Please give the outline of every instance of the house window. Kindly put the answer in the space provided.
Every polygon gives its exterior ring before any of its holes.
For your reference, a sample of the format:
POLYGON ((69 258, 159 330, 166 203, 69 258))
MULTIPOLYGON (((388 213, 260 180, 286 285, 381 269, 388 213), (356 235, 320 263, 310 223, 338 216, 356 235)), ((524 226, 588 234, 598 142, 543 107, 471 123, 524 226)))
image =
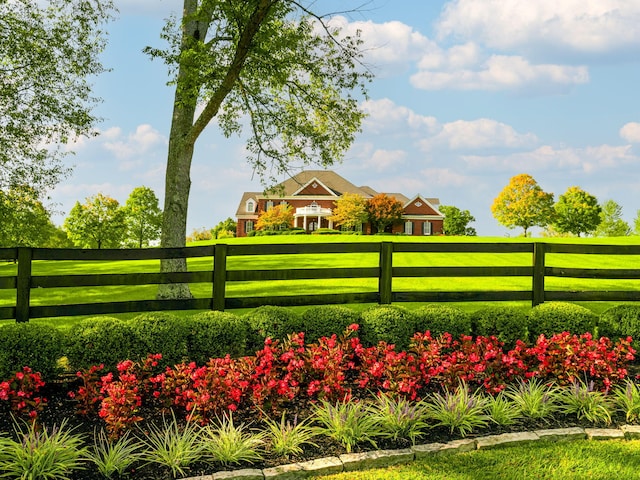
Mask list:
POLYGON ((268 211, 272 209, 274 205, 274 202, 270 200, 269 199, 266 203, 266 211, 268 211))
POLYGON ((248 233, 254 230, 254 222, 251 220, 247 220, 245 224, 245 233, 248 233))
POLYGON ((280 203, 280 205, 282 205, 284 207, 288 205, 288 202, 286 200, 282 200, 280 203))
POLYGON ((309 223, 309 231, 313 232, 314 231, 318 229, 318 223, 315 221, 313 221, 309 223))
POLYGON ((246 211, 249 212, 254 212, 255 210, 255 204, 253 200, 248 200, 246 204, 246 211))
POLYGON ((425 221, 423 225, 423 235, 427 236, 432 234, 432 226, 431 222, 425 221))
POLYGON ((413 222, 409 221, 407 221, 405 222, 404 233, 408 235, 413 235, 413 222))

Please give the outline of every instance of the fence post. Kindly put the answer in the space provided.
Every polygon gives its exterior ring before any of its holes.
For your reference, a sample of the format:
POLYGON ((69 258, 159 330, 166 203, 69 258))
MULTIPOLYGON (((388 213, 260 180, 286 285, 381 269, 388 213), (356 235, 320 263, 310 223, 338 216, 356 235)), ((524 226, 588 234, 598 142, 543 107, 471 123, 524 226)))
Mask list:
POLYGON ((30 289, 32 269, 32 263, 33 251, 31 247, 17 247, 18 271, 16 290, 16 322, 29 322, 30 293, 30 289))
POLYGON ((543 303, 545 299, 545 256, 547 248, 547 243, 535 242, 534 244, 533 257, 532 299, 532 306, 535 307, 535 306, 543 303))
POLYGON ((213 310, 224 311, 225 307, 226 283, 226 261, 228 246, 227 244, 216 244, 214 247, 214 261, 213 284, 213 297, 212 308, 213 310))
POLYGON ((381 242, 380 257, 379 265, 380 269, 379 276, 379 304, 392 304, 392 270, 393 248, 393 242, 381 242))

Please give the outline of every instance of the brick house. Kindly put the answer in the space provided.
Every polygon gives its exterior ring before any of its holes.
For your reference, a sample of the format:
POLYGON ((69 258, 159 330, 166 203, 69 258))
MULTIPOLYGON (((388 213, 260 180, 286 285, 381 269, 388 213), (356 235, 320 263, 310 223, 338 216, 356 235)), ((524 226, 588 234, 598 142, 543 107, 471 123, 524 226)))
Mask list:
MULTIPOLYGON (((260 212, 268 210, 278 204, 289 204, 294 208, 294 227, 303 229, 310 233, 320 228, 340 228, 329 219, 335 206, 335 201, 345 193, 358 194, 367 199, 384 192, 378 192, 367 186, 357 187, 333 171, 321 170, 306 170, 286 180, 272 190, 276 193, 245 192, 241 199, 236 213, 237 227, 236 236, 242 237, 254 229, 260 212)), ((438 209, 440 201, 436 198, 428 198, 418 194, 411 198, 399 193, 386 193, 389 197, 394 197, 404 205, 403 223, 391 226, 390 233, 403 233, 416 236, 442 234, 444 216, 438 209)), ((360 227, 365 234, 376 233, 375 227, 367 222, 360 227)))

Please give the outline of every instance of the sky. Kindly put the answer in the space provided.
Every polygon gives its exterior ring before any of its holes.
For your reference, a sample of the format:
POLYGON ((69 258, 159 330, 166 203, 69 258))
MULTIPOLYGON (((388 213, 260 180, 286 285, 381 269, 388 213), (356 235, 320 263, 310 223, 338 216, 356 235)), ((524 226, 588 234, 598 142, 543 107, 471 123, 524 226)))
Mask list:
MULTIPOLYGON (((333 170, 358 186, 367 185, 380 192, 399 192, 411 198, 418 194, 439 199, 441 204, 468 210, 477 219, 471 224, 481 236, 517 236, 523 231, 502 226, 492 217, 491 204, 513 176, 523 173, 531 175, 544 191, 553 193, 556 200, 571 186, 579 186, 602 202, 614 199, 632 228, 640 203, 640 0, 315 0, 313 10, 322 14, 357 8, 334 19, 347 32, 362 31, 366 62, 376 76, 369 86, 369 97, 359 104, 367 116, 352 147, 333 170)), ((56 210, 53 221, 60 225, 74 204, 100 192, 124 203, 135 186, 152 187, 162 204, 167 150, 173 95, 166 67, 159 61, 151 61, 142 51, 145 46, 165 47, 160 35, 166 17, 181 10, 181 0, 115 0, 120 14, 108 26, 108 45, 101 59, 110 71, 94 79, 94 94, 103 100, 94 111, 101 119, 97 136, 66 146, 75 153, 66 159, 74 172, 49 194, 56 210)), ((192 179, 187 230, 210 228, 235 213, 243 191, 261 191, 263 187, 247 163, 243 137, 225 138, 212 123, 198 140, 192 166, 192 179)))

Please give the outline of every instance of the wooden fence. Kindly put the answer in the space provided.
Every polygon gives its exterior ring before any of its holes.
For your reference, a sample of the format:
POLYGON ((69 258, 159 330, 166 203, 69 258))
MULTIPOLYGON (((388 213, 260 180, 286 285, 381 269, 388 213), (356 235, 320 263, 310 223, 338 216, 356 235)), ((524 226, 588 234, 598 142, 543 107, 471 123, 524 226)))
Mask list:
POLYGON ((255 307, 261 305, 278 305, 283 306, 358 303, 424 302, 529 301, 534 305, 547 301, 640 301, 640 290, 545 291, 545 277, 558 277, 608 279, 640 279, 640 268, 620 269, 564 268, 546 266, 545 255, 549 253, 609 255, 640 255, 640 246, 565 244, 537 242, 507 243, 393 242, 383 241, 347 243, 242 245, 226 244, 169 249, 93 250, 28 248, 24 247, 0 249, 0 260, 17 262, 17 275, 0 277, 0 289, 16 289, 15 306, 0 306, 0 319, 15 319, 20 322, 35 318, 171 310, 218 310, 255 307), (144 300, 56 305, 32 305, 30 301, 32 289, 47 288, 161 284, 166 283, 211 283, 211 297, 180 300, 144 300), (199 271, 168 273, 84 274, 39 276, 32 274, 33 261, 123 261, 198 257, 212 257, 211 271, 199 271), (346 279, 376 278, 378 285, 377 291, 348 293, 227 297, 226 288, 228 282, 314 279, 320 282, 327 279, 346 279), (248 255, 337 254, 341 253, 369 253, 379 255, 378 266, 369 267, 297 268, 264 270, 248 269, 226 269, 229 257, 248 255), (393 279, 406 277, 531 277, 531 288, 526 290, 482 291, 392 291, 393 279), (525 253, 531 255, 531 266, 394 266, 394 255, 398 253, 525 253))

